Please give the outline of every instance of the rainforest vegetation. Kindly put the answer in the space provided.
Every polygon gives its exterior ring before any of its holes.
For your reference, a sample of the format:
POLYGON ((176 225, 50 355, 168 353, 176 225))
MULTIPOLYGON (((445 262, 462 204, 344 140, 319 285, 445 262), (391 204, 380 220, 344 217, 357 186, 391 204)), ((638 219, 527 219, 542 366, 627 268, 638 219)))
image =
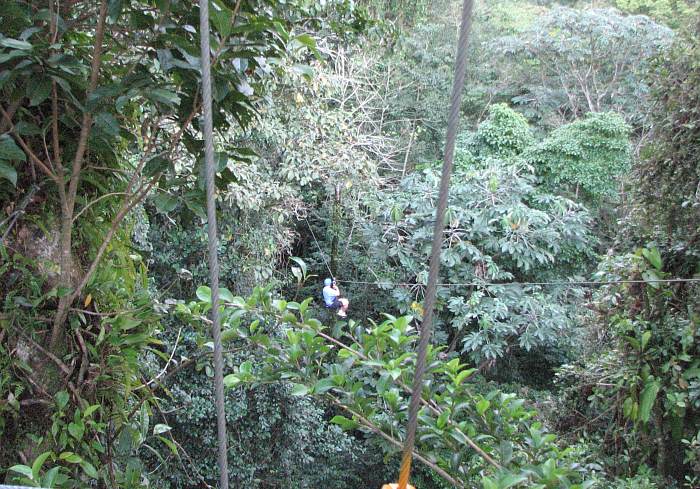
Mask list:
MULTIPOLYGON (((450 195, 442 240, 440 284, 420 410, 411 483, 418 489, 595 488, 631 489, 700 488, 700 4, 693 0, 477 0, 474 6, 450 195)), ((229 485, 238 488, 377 488, 397 478, 424 302, 461 7, 459 0, 210 0, 211 54, 229 485), (346 319, 324 306, 320 289, 332 274, 350 305, 346 319)), ((199 8, 188 0, 0 0, 0 483, 49 488, 207 488, 219 485, 205 195, 199 8)))

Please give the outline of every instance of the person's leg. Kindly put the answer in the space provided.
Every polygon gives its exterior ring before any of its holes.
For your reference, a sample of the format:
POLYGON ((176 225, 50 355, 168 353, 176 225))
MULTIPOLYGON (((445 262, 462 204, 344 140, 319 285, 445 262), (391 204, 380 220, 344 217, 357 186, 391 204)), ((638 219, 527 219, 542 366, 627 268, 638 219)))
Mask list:
POLYGON ((344 298, 340 298, 339 300, 341 305, 341 309, 346 315, 349 305, 349 303, 348 299, 344 298))
POLYGON ((346 317, 346 313, 345 311, 346 307, 344 305, 344 299, 337 297, 336 296, 334 303, 337 309, 337 314, 341 317, 346 317))

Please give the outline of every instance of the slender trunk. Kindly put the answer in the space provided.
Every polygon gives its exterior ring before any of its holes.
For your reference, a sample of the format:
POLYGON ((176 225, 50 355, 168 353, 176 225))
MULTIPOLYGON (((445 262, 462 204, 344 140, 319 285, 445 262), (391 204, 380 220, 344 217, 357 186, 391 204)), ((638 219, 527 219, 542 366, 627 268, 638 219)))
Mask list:
MULTIPOLYGON (((72 288, 73 284, 74 268, 72 257, 72 240, 73 218, 77 194, 81 175, 81 171, 92 127, 92 114, 86 109, 83 115, 76 153, 73 161, 70 178, 66 189, 63 177, 63 168, 59 167, 60 180, 58 181, 61 204, 61 224, 59 245, 61 253, 60 260, 60 272, 59 287, 64 288, 64 295, 59 299, 59 303, 53 323, 49 347, 50 351, 54 351, 61 337, 63 326, 67 318, 70 306, 75 297, 72 288)), ((107 0, 101 0, 99 7, 95 36, 94 48, 89 81, 86 93, 86 100, 97 87, 100 70, 108 4, 107 0)), ((60 165, 60 154, 54 156, 59 158, 56 163, 60 165)))
POLYGON ((63 289, 63 295, 60 297, 58 306, 52 327, 52 332, 49 346, 49 350, 53 352, 58 345, 66 318, 72 301, 72 279, 73 275, 72 244, 72 215, 68 210, 66 205, 62 205, 62 213, 59 243, 60 249, 60 268, 59 287, 63 289))
POLYGON ((662 414, 658 408, 654 408, 654 419, 656 427, 657 463, 657 470, 662 474, 667 474, 667 457, 665 439, 664 423, 662 414))

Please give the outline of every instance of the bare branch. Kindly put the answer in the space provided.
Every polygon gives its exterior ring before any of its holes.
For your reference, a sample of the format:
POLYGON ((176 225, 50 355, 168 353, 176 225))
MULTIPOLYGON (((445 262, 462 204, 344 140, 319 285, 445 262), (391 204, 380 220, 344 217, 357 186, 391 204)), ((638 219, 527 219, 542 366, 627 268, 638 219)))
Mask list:
POLYGON ((59 179, 44 162, 39 159, 20 135, 16 132, 9 114, 0 103, 0 111, 2 114, 4 123, 7 125, 9 131, 20 146, 34 163, 41 168, 41 169, 46 175, 57 183, 59 183, 59 179))
POLYGON ((78 213, 73 216, 72 222, 78 221, 77 220, 80 216, 92 206, 96 204, 100 201, 113 196, 124 195, 130 195, 124 192, 114 192, 110 193, 104 194, 85 205, 78 213))

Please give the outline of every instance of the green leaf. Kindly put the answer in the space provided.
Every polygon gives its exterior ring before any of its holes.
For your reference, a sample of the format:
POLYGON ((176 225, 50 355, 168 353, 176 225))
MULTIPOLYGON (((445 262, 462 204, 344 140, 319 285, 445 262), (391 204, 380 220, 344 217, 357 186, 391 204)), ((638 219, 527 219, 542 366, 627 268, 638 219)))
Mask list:
POLYGON ((312 78, 314 75, 314 70, 311 66, 299 64, 296 64, 292 66, 292 70, 296 73, 297 73, 308 79, 312 78))
POLYGON ((660 278, 658 274, 653 270, 645 270, 642 274, 642 278, 647 282, 649 286, 655 289, 658 289, 660 285, 659 282, 660 278))
POLYGON ((5 134, 5 135, 0 136, 0 160, 11 160, 26 161, 26 156, 24 152, 16 145, 14 141, 9 135, 5 134))
POLYGON ((458 386, 459 385, 467 378, 471 376, 476 370, 475 368, 471 368, 469 369, 463 370, 458 373, 454 380, 454 384, 458 386))
POLYGON ((17 173, 15 169, 4 161, 0 159, 0 177, 1 177, 11 182, 13 186, 16 186, 17 180, 17 173))
POLYGON ((83 459, 78 455, 72 452, 62 452, 59 456, 59 460, 64 460, 69 463, 73 463, 74 464, 82 462, 83 459))
POLYGON ((206 286, 201 286, 197 288, 196 293, 197 298, 201 301, 204 302, 211 304, 212 300, 210 287, 206 286))
POLYGON ((98 477, 98 473, 96 469, 90 462, 86 461, 82 461, 80 464, 85 474, 89 477, 93 479, 97 479, 98 477))
POLYGON ((102 407, 98 404, 94 404, 96 405, 91 405, 86 408, 83 414, 83 419, 87 418, 88 417, 94 412, 101 408, 102 407))
POLYGON ((491 479, 487 477, 483 477, 482 479, 482 483, 483 489, 499 489, 499 486, 491 479))
POLYGON ((308 34, 302 34, 300 35, 295 37, 294 40, 313 51, 317 50, 316 49, 316 42, 314 38, 308 34))
POLYGON ((231 388, 236 387, 241 381, 240 377, 236 374, 229 374, 225 376, 224 377, 223 382, 226 387, 231 388))
POLYGON ((96 126, 100 128, 103 132, 113 137, 119 136, 120 128, 119 124, 117 120, 111 113, 102 112, 98 114, 94 118, 96 126))
POLYGON ((341 415, 336 415, 329 421, 332 423, 340 426, 344 430, 351 430, 355 429, 360 425, 356 421, 341 415))
POLYGON ((28 50, 32 49, 32 45, 28 42, 14 39, 10 38, 4 38, 0 40, 0 46, 9 48, 14 49, 24 50, 28 50))
POLYGON ((310 393, 310 388, 303 384, 293 384, 291 389, 290 394, 294 396, 304 396, 310 393))
POLYGON ((27 477, 31 480, 34 480, 33 475, 32 469, 29 467, 25 465, 15 465, 11 467, 8 470, 16 472, 21 474, 27 477))
POLYGON ((230 36, 233 25, 233 12, 221 2, 214 0, 212 3, 212 7, 210 10, 210 16, 212 23, 218 32, 224 37, 230 36))
POLYGON ((394 344, 398 345, 400 344, 401 336, 401 331, 398 329, 393 329, 389 331, 388 335, 394 344))
POLYGON ((36 125, 30 122, 24 121, 20 121, 15 124, 14 130, 19 134, 26 136, 33 136, 42 134, 41 129, 36 125))
POLYGON ((650 331, 645 331, 642 335, 641 349, 644 350, 650 339, 652 334, 650 331))
POLYGON ((627 397, 623 403, 623 412, 624 416, 631 419, 635 418, 632 418, 633 406, 634 401, 632 397, 627 397))
POLYGON ((646 259, 656 270, 661 271, 663 266, 662 259, 659 250, 655 247, 650 249, 646 248, 642 250, 642 254, 646 259))
POLYGON ((170 107, 174 107, 180 104, 180 100, 179 96, 175 93, 169 90, 163 89, 153 89, 147 92, 147 97, 153 101, 164 104, 170 107))
POLYGON ((646 384, 640 395, 639 418, 642 422, 646 423, 649 421, 650 415, 658 393, 660 389, 660 385, 658 381, 653 381, 646 384))
POLYGON ((147 176, 152 176, 158 173, 164 172, 168 169, 170 165, 170 161, 160 155, 157 155, 150 159, 144 166, 143 170, 143 174, 147 176))
POLYGON ((291 260, 298 264, 300 269, 303 273, 304 277, 307 273, 307 266, 304 260, 298 257, 290 257, 291 260))
POLYGON ((630 336, 623 336, 623 337, 634 349, 638 350, 640 349, 640 345, 639 341, 635 338, 630 336))
POLYGON ((45 475, 42 480, 41 484, 44 488, 51 489, 55 486, 55 482, 61 466, 57 466, 50 469, 45 475))
POLYGON ((116 22, 121 14, 122 8, 122 0, 109 0, 108 7, 108 11, 107 11, 110 22, 116 22))
POLYGON ((35 460, 33 464, 31 469, 32 475, 32 480, 39 480, 41 468, 48 457, 51 456, 52 452, 46 451, 38 456, 35 460))
POLYGON ((59 391, 55 396, 55 401, 57 406, 59 410, 62 410, 67 404, 69 400, 69 396, 67 392, 65 391, 59 391))
MULTIPOLYGON (((18 50, 14 50, 6 53, 0 53, 0 64, 3 64, 15 58, 21 57, 26 55, 27 53, 18 50)), ((9 76, 10 71, 5 71, 7 72, 9 76)))
POLYGON ((527 480, 528 478, 527 476, 518 474, 507 473, 498 477, 498 489, 506 489, 510 488, 527 480))
POLYGON ((253 367, 251 361, 244 361, 239 367, 239 372, 249 375, 252 374, 253 367))
POLYGON ((43 79, 34 85, 33 89, 29 95, 30 99, 30 106, 37 106, 49 97, 51 90, 51 82, 47 79, 43 79))
POLYGON ((152 197, 152 201, 156 209, 159 213, 165 214, 174 210, 178 202, 177 198, 165 192, 161 192, 152 197))
POLYGON ((157 436, 157 438, 167 446, 171 451, 174 455, 177 455, 177 447, 173 441, 167 438, 161 436, 157 436))
POLYGON ((68 426, 68 430, 71 435, 72 436, 77 440, 81 440, 83 436, 84 432, 84 425, 82 422, 78 423, 75 423, 71 422, 68 426))
POLYGON ((479 415, 483 415, 490 406, 490 402, 486 399, 482 399, 476 403, 476 408, 479 415))
POLYGON ((229 289, 225 288, 220 288, 219 291, 219 300, 225 302, 230 303, 234 301, 234 297, 232 293, 229 289))
POLYGON ((331 378, 325 378, 319 380, 314 387, 314 392, 318 394, 322 394, 326 392, 335 386, 335 381, 331 378))

